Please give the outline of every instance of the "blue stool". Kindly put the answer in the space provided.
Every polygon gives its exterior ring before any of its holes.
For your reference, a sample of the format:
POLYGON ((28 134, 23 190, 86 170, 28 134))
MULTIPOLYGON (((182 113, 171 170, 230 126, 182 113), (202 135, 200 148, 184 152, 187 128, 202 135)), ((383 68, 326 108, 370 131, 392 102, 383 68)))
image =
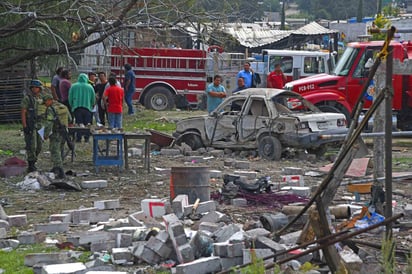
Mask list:
POLYGON ((93 162, 95 166, 97 174, 99 166, 118 166, 119 170, 121 170, 123 166, 123 143, 124 133, 97 133, 93 135, 93 162), (112 152, 110 150, 110 142, 115 140, 116 144, 116 150, 112 152), (105 150, 101 149, 99 144, 103 143, 105 146, 105 150))

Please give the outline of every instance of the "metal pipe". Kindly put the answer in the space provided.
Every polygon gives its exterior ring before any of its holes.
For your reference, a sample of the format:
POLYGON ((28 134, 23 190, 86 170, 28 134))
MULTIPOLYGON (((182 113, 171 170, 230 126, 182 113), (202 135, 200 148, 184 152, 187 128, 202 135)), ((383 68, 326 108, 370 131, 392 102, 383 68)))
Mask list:
MULTIPOLYGON (((326 134, 324 135, 320 135, 320 138, 323 139, 342 139, 346 137, 346 134, 326 134)), ((370 133, 361 133, 360 136, 366 138, 380 137, 385 136, 386 133, 384 132, 374 132, 370 133)), ((403 137, 412 136, 412 131, 402 131, 398 132, 392 132, 392 137, 403 137)))
MULTIPOLYGON (((385 185, 385 218, 391 217, 393 213, 392 210, 392 133, 392 103, 393 93, 392 86, 393 64, 393 48, 389 46, 388 55, 386 61, 386 88, 384 91, 386 95, 385 104, 385 117, 386 115, 385 124, 385 185)), ((392 239, 392 224, 388 223, 386 226, 386 239, 392 239)))

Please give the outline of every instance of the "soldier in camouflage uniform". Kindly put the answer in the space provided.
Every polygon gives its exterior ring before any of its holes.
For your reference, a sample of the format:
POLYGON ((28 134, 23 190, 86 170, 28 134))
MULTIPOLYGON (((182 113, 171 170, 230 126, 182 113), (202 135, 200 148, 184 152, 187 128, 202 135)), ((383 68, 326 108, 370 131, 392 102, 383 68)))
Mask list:
POLYGON ((43 104, 42 95, 42 83, 38 80, 32 80, 29 86, 30 90, 23 98, 21 104, 21 117, 26 147, 27 158, 28 164, 28 172, 31 172, 37 170, 35 165, 37 158, 41 151, 42 147, 42 140, 37 132, 41 127, 41 117, 44 113, 45 109, 43 104))
POLYGON ((51 171, 56 174, 56 178, 60 179, 65 178, 65 174, 63 168, 63 161, 62 156, 64 145, 66 141, 68 135, 67 128, 68 121, 72 120, 71 119, 70 112, 66 106, 56 101, 54 101, 51 95, 48 94, 43 97, 44 103, 47 107, 46 111, 45 120, 45 139, 50 139, 50 147, 51 159, 53 167, 51 171))

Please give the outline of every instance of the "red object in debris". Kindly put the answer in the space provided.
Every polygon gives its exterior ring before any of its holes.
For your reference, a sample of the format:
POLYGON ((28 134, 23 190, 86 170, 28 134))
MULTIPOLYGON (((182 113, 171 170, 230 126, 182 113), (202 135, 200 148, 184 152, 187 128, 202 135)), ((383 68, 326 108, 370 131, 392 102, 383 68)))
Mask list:
POLYGON ((4 165, 0 166, 0 177, 7 177, 16 176, 24 174, 25 171, 27 166, 27 162, 16 157, 12 157, 5 160, 4 165))
POLYGON ((6 159, 4 163, 5 166, 27 166, 27 162, 17 157, 12 157, 7 159, 6 159))
POLYGON ((173 137, 164 133, 155 130, 151 130, 150 128, 149 132, 151 133, 151 142, 156 144, 160 146, 161 147, 167 147, 171 145, 173 143, 174 139, 173 137))

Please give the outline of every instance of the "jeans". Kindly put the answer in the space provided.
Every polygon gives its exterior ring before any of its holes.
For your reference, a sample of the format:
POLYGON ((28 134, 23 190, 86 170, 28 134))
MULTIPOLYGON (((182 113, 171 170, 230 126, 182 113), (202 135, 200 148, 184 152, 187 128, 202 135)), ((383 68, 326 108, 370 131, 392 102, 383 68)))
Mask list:
POLYGON ((108 120, 110 129, 111 128, 118 128, 118 129, 122 128, 122 113, 110 113, 109 111, 108 116, 108 120))
MULTIPOLYGON (((74 113, 76 124, 82 124, 86 126, 91 124, 93 115, 92 112, 87 109, 88 108, 79 107, 74 110, 74 113)), ((82 136, 83 135, 84 135, 85 142, 86 140, 87 142, 91 134, 77 134, 76 141, 80 141, 82 136)))
POLYGON ((134 91, 127 91, 125 94, 125 100, 128 107, 128 114, 133 114, 134 112, 132 101, 132 98, 134 94, 134 91))

